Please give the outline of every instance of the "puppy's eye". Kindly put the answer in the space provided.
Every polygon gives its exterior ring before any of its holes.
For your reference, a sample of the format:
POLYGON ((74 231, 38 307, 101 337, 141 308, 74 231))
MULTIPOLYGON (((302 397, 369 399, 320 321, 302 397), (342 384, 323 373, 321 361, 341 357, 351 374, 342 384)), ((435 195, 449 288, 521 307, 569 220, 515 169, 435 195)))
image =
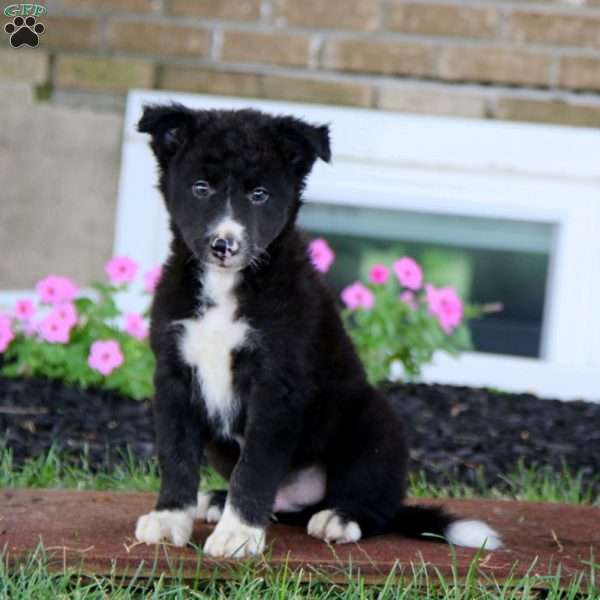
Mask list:
POLYGON ((203 180, 198 180, 192 184, 192 192, 195 197, 200 198, 205 198, 209 196, 211 191, 210 187, 207 181, 203 180))
POLYGON ((252 203, 258 204, 262 204, 268 200, 270 195, 267 189, 263 187, 256 187, 250 195, 250 199, 252 203))

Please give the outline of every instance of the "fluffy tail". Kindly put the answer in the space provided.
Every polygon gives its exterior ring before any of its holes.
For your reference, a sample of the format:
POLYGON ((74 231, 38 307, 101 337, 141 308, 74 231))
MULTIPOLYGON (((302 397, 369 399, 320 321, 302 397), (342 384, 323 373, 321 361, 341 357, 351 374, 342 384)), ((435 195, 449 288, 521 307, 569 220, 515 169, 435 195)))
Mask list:
POLYGON ((391 530, 406 536, 418 538, 426 534, 431 534, 444 537, 448 542, 455 545, 476 548, 480 548, 485 545, 485 549, 490 550, 496 549, 502 546, 502 542, 498 533, 482 521, 461 519, 446 512, 442 509, 436 507, 410 506, 404 505, 392 521, 391 530))

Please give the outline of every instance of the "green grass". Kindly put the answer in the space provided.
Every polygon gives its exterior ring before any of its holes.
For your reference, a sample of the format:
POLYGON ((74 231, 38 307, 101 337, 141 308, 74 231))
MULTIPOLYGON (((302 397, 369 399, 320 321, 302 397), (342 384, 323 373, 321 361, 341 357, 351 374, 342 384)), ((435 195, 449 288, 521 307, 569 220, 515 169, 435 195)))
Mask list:
POLYGON ((182 577, 175 566, 170 573, 156 571, 149 577, 140 577, 135 572, 126 577, 113 573, 107 576, 87 576, 77 569, 56 570, 48 568, 49 561, 41 545, 28 559, 9 569, 5 560, 0 560, 0 598, 13 600, 98 599, 124 600, 129 599, 171 599, 276 600, 292 599, 321 600, 422 600, 426 599, 479 600, 547 599, 552 600, 599 600, 600 592, 597 582, 600 575, 600 563, 590 560, 585 570, 571 580, 567 587, 560 588, 560 568, 547 577, 535 574, 535 562, 524 577, 509 576, 504 582, 478 574, 479 554, 475 557, 465 578, 459 579, 455 566, 448 577, 435 570, 427 569, 424 564, 396 565, 382 584, 370 585, 349 567, 347 571, 337 573, 335 582, 322 573, 304 570, 294 571, 286 567, 271 569, 252 561, 240 563, 230 574, 232 578, 191 579, 182 577))
MULTIPOLYGON (((85 454, 76 460, 64 457, 52 449, 47 453, 28 460, 20 466, 15 466, 11 451, 0 444, 0 487, 64 488, 86 490, 99 490, 158 491, 159 483, 158 467, 155 460, 141 461, 129 453, 124 454, 112 469, 99 471, 92 468, 85 454)), ((409 483, 409 495, 416 497, 453 498, 490 498, 600 505, 600 496, 594 496, 594 485, 599 479, 584 478, 582 473, 573 473, 565 466, 558 472, 547 467, 527 466, 519 461, 513 472, 503 477, 497 486, 489 487, 480 471, 477 484, 470 486, 450 479, 444 486, 428 481, 423 473, 411 475, 409 483)), ((215 489, 227 487, 224 480, 212 470, 206 468, 202 475, 204 489, 215 489)))
POLYGON ((597 482, 600 481, 600 476, 585 477, 583 472, 574 473, 565 465, 558 471, 546 466, 526 465, 520 460, 512 472, 502 477, 497 485, 491 487, 487 484, 481 470, 476 484, 470 486, 456 481, 449 481, 443 486, 429 482, 423 473, 410 475, 409 494, 416 497, 486 498, 544 502, 559 502, 577 504, 592 504, 600 506, 600 496, 594 492, 597 482))
MULTIPOLYGON (((56 599, 60 598, 93 599, 163 599, 204 598, 258 600, 310 599, 319 600, 357 599, 374 600, 420 600, 424 599, 485 600, 544 598, 559 600, 600 600, 600 565, 597 557, 590 557, 586 569, 565 589, 560 588, 560 571, 549 577, 536 576, 535 564, 527 576, 501 582, 483 579, 477 571, 478 556, 465 580, 459 580, 456 569, 450 577, 426 569, 424 565, 398 566, 384 584, 370 585, 350 570, 345 576, 345 584, 333 583, 323 573, 257 569, 254 563, 244 563, 236 568, 233 579, 187 580, 177 573, 157 573, 148 579, 134 576, 124 579, 117 575, 89 577, 76 570, 49 570, 44 550, 41 546, 29 559, 10 569, 0 552, 0 599, 56 599)), ((0 487, 66 488, 88 490, 115 490, 156 491, 160 482, 156 461, 141 462, 128 454, 110 470, 94 471, 84 456, 74 462, 52 450, 17 467, 9 450, 0 446, 0 487)), ((488 489, 482 480, 473 487, 450 481, 443 487, 432 484, 422 474, 411 477, 410 494, 416 497, 484 497, 600 504, 600 498, 592 497, 593 483, 565 468, 560 472, 519 464, 512 473, 503 478, 502 485, 488 489)), ((212 471, 206 470, 203 478, 206 489, 224 487, 224 481, 212 471)))
MULTIPOLYGON (((156 460, 142 461, 130 453, 123 453, 120 460, 109 470, 99 470, 91 468, 86 453, 75 460, 71 457, 63 457, 52 448, 45 454, 27 460, 21 465, 15 467, 11 450, 0 445, 0 488, 8 487, 19 488, 61 488, 83 490, 140 491, 156 492, 159 488, 160 479, 156 460)), ((225 481, 215 472, 210 469, 205 469, 202 475, 203 485, 206 489, 216 489, 225 487, 225 481)))

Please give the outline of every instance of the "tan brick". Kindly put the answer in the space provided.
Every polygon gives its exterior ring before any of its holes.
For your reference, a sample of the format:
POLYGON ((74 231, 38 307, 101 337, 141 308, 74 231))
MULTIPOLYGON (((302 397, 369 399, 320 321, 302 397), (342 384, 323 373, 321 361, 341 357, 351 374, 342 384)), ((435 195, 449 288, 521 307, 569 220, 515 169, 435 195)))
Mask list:
POLYGON ((94 48, 98 44, 99 38, 98 24, 95 20, 88 18, 74 18, 45 16, 42 21, 45 26, 45 32, 40 38, 41 45, 54 48, 71 49, 83 49, 94 48))
POLYGON ((376 28, 378 23, 378 2, 374 0, 306 0, 302 1, 294 0, 276 0, 274 6, 274 16, 278 23, 299 26, 322 28, 366 30, 372 30, 376 28))
POLYGON ((408 4, 390 4, 383 27, 396 31, 413 34, 483 38, 492 38, 496 36, 499 20, 499 11, 493 7, 473 7, 444 4, 435 4, 406 3, 408 4))
POLYGON ((377 41, 353 39, 333 39, 326 42, 323 54, 323 66, 327 68, 360 72, 370 72, 418 76, 427 76, 433 73, 434 52, 432 47, 425 44, 384 41, 377 41))
POLYGON ((551 57, 545 55, 510 49, 470 47, 448 47, 443 49, 439 67, 439 75, 444 79, 456 81, 473 81, 536 86, 548 86, 550 79, 550 73, 552 61, 551 57))
POLYGON ((438 115, 447 115, 465 117, 477 117, 481 118, 486 116, 487 103, 485 95, 437 87, 433 89, 423 86, 408 87, 402 86, 388 86, 380 88, 378 106, 379 108, 395 110, 403 112, 438 115))
MULTIPOLYGON (((576 8, 580 8, 600 6, 600 0, 528 0, 526 4, 560 8, 567 8, 571 9, 576 8)), ((514 0, 491 0, 501 4, 509 4, 514 5, 518 3, 514 0)))
POLYGON ((159 86, 164 89, 187 91, 201 93, 254 97, 260 97, 260 77, 256 75, 227 72, 210 71, 170 66, 163 66, 160 71, 159 86))
POLYGON ((256 62, 302 66, 308 64, 310 40, 309 36, 278 33, 269 33, 230 31, 225 31, 223 39, 221 59, 225 61, 256 62))
POLYGON ((520 42, 542 43, 594 47, 600 47, 600 18, 589 15, 581 16, 543 12, 527 11, 516 11, 511 15, 509 28, 511 39, 520 42))
POLYGON ((584 90, 600 90, 600 58, 566 56, 561 58, 560 65, 560 76, 559 85, 562 87, 584 90))
POLYGON ((210 49, 210 33, 206 30, 190 27, 156 23, 128 21, 112 22, 109 27, 108 37, 111 47, 120 50, 135 52, 145 52, 163 55, 198 56, 204 56, 208 54, 210 49))
POLYGON ((370 106, 371 98, 371 89, 369 85, 347 82, 273 76, 266 76, 263 81, 263 95, 268 98, 296 101, 355 106, 370 106))
POLYGON ((556 100, 552 101, 536 100, 517 98, 503 98, 498 100, 495 112, 496 118, 505 120, 529 122, 537 122, 579 126, 600 126, 600 105, 572 104, 556 100))
POLYGON ((171 0, 168 4, 168 10, 169 14, 177 15, 194 16, 234 20, 257 20, 260 16, 260 0, 171 0))
POLYGON ((0 81, 6 80, 13 81, 21 81, 39 84, 44 83, 48 78, 48 56, 45 52, 38 50, 31 52, 25 52, 12 48, 0 49, 0 81))
POLYGON ((109 12, 119 11, 126 12, 130 12, 147 13, 159 11, 161 4, 160 0, 67 0, 61 0, 60 3, 64 8, 71 8, 91 10, 96 13, 100 11, 109 12))
POLYGON ((151 63, 139 60, 128 60, 113 58, 104 58, 68 55, 59 55, 56 60, 56 70, 55 85, 59 87, 83 89, 125 91, 134 87, 139 87, 143 88, 152 87, 154 67, 151 63))

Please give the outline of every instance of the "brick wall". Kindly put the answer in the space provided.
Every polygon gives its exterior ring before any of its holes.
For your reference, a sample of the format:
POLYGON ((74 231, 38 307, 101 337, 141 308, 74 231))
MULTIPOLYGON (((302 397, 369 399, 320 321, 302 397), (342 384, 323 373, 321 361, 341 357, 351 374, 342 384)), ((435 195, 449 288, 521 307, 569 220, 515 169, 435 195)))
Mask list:
POLYGON ((480 0, 48 0, 46 26, 35 69, 43 69, 55 99, 85 98, 88 91, 99 97, 118 99, 130 87, 156 88, 362 106, 412 112, 586 125, 600 125, 600 0, 538 0, 530 1, 480 0))
POLYGON ((48 0, 49 13, 44 19, 47 29, 37 53, 46 64, 46 77, 56 99, 85 98, 85 91, 116 98, 130 87, 146 87, 372 107, 392 110, 582 125, 600 125, 600 0, 540 0, 534 1, 478 0, 48 0))
POLYGON ((326 103, 410 112, 595 126, 600 124, 600 0, 47 0, 49 14, 41 19, 47 28, 38 49, 8 47, 8 36, 0 32, 0 180, 4 183, 0 224, 0 288, 26 288, 49 272, 65 273, 83 283, 103 276, 102 264, 111 255, 125 93, 129 87, 153 88, 326 103))
POLYGON ((118 103, 130 86, 350 105, 411 112, 586 125, 600 125, 600 0, 237 0, 47 0, 49 14, 43 18, 47 30, 37 51, 0 49, 0 67, 18 77, 14 52, 36 72, 35 78, 50 84, 54 100, 118 103))

